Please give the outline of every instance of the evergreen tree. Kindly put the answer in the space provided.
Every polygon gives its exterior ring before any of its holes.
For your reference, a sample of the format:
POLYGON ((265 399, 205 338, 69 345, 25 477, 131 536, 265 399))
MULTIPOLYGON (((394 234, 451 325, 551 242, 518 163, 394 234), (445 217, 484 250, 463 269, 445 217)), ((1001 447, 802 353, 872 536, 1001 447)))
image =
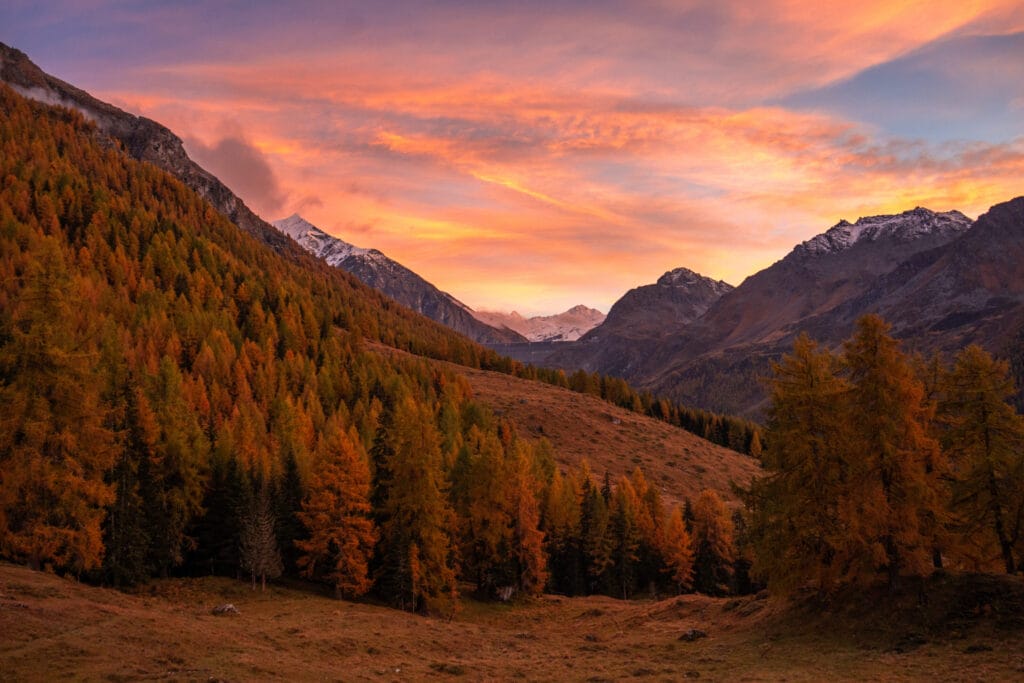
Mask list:
POLYGON ((265 591, 267 577, 273 579, 281 575, 283 567, 275 530, 276 522, 268 484, 263 483, 253 497, 252 504, 246 515, 242 518, 239 551, 241 567, 251 573, 253 591, 255 590, 257 577, 260 579, 261 591, 265 591))
POLYGON ((704 489, 693 507, 694 517, 694 531, 692 537, 694 552, 694 587, 700 592, 710 595, 720 595, 727 594, 731 585, 734 556, 734 527, 728 510, 717 494, 710 490, 704 489))

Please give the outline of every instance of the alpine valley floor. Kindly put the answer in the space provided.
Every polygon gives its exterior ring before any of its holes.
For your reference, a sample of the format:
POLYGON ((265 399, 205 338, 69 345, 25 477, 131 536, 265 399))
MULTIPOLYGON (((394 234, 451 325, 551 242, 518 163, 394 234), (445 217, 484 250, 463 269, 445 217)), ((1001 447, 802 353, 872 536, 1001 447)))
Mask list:
POLYGON ((686 680, 748 681, 897 680, 991 681, 1024 679, 1024 582, 1003 577, 946 576, 929 581, 924 602, 916 588, 887 601, 861 595, 860 607, 823 606, 809 599, 788 602, 763 597, 714 598, 692 595, 655 600, 621 601, 604 597, 568 598, 550 595, 519 605, 483 603, 464 598, 460 612, 450 621, 418 616, 369 603, 338 601, 306 586, 271 587, 264 593, 251 591, 246 582, 223 578, 158 580, 131 594, 92 586, 7 564, 0 564, 0 667, 3 680, 371 680, 686 680), (241 613, 231 616, 213 616, 210 609, 230 601, 241 613), (679 637, 694 628, 708 635, 689 643, 679 637))

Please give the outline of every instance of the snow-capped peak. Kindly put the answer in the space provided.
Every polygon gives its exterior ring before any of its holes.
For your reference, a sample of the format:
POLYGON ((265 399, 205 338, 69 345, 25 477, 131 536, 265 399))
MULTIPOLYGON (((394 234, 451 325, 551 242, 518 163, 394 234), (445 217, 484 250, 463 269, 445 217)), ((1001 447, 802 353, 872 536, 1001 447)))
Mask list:
POLYGON ((863 217, 852 224, 843 219, 827 231, 804 242, 797 248, 812 254, 836 253, 850 248, 858 243, 872 242, 885 238, 893 238, 906 242, 930 235, 951 237, 966 231, 972 224, 972 220, 958 211, 939 213, 918 206, 913 210, 894 215, 883 215, 863 217))
POLYGON ((577 305, 562 313, 548 316, 537 316, 525 318, 517 312, 505 313, 493 311, 473 311, 473 315, 479 320, 495 327, 505 327, 521 334, 530 341, 574 341, 604 321, 605 314, 584 305, 577 305))
POLYGON ((350 256, 370 254, 376 250, 360 248, 326 233, 297 214, 273 222, 274 227, 294 240, 307 251, 318 257, 323 259, 332 266, 336 266, 350 256))

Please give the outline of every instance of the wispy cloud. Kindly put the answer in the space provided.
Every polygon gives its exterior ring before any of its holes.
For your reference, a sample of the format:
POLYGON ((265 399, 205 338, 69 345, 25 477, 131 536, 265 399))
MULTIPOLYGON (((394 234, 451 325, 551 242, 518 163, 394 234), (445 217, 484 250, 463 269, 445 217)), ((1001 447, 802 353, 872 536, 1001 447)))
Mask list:
POLYGON ((1017 65, 974 44, 1011 39, 1024 25, 1017 3, 952 1, 843 3, 699 1, 614 3, 549 1, 517 3, 325 3, 162 6, 99 3, 80 13, 73 2, 49 14, 15 2, 20 25, 45 45, 19 45, 57 74, 166 124, 189 140, 190 149, 268 218, 295 211, 356 244, 380 248, 473 306, 548 313, 581 302, 605 308, 626 290, 681 264, 734 283, 837 220, 922 205, 979 214, 990 204, 1019 194, 1024 162, 1024 125, 968 135, 931 134, 942 117, 898 96, 917 87, 913 78, 925 68, 955 84, 969 80, 976 109, 1019 111, 1017 65), (833 104, 839 91, 883 114, 833 104), (44 38, 71 35, 75 41, 46 42, 44 38), (881 73, 894 91, 878 89, 881 73))

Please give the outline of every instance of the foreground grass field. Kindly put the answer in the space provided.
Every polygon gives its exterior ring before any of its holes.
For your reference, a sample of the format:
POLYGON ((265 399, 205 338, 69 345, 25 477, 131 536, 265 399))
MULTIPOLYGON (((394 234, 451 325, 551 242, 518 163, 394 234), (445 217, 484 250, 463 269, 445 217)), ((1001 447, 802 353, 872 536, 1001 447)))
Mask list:
POLYGON ((98 588, 0 563, 0 680, 19 680, 357 680, 645 680, 794 681, 851 680, 1024 680, 1024 588, 1021 581, 995 577, 967 583, 957 578, 932 581, 924 605, 914 590, 880 609, 826 608, 810 600, 786 605, 762 598, 715 599, 699 596, 626 602, 600 597, 576 598, 546 597, 522 605, 495 605, 466 600, 460 613, 451 621, 415 616, 372 604, 343 602, 308 591, 276 587, 254 594, 245 583, 221 578, 159 580, 134 595, 98 588), (233 602, 241 614, 213 617, 212 607, 233 602), (689 643, 679 637, 692 628, 708 635, 689 643))

